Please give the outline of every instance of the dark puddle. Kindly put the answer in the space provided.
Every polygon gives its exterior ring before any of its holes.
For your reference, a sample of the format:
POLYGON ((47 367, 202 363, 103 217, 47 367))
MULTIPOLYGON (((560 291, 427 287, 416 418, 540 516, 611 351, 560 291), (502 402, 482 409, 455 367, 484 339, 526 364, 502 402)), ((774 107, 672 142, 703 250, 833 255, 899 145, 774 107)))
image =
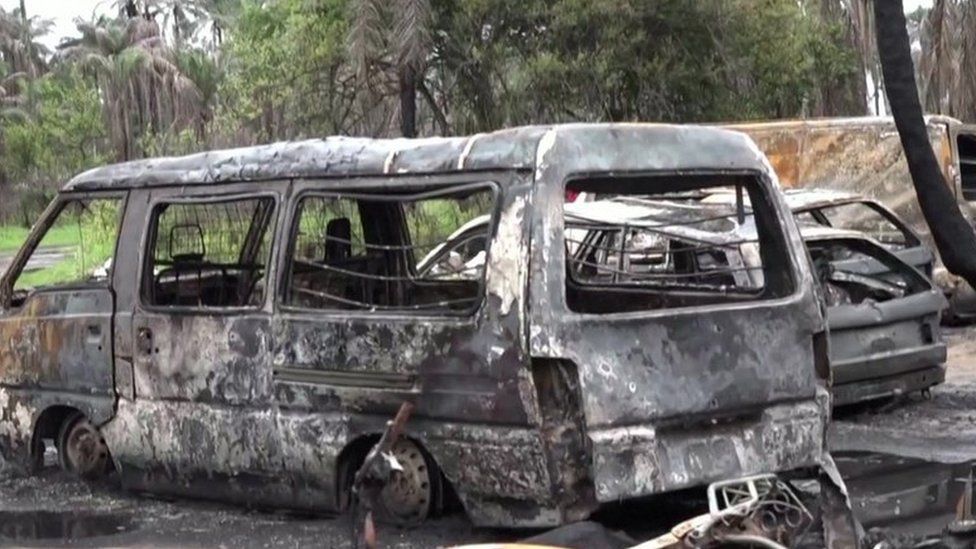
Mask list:
POLYGON ((878 528, 895 534, 928 537, 940 536, 947 528, 967 530, 967 522, 973 517, 973 477, 974 463, 954 464, 933 463, 911 458, 877 453, 841 453, 833 455, 848 488, 855 514, 866 529, 878 528))
POLYGON ((113 535, 130 531, 135 529, 134 523, 128 516, 108 514, 87 514, 83 513, 39 511, 19 512, 0 511, 0 539, 23 541, 32 540, 69 540, 113 535))

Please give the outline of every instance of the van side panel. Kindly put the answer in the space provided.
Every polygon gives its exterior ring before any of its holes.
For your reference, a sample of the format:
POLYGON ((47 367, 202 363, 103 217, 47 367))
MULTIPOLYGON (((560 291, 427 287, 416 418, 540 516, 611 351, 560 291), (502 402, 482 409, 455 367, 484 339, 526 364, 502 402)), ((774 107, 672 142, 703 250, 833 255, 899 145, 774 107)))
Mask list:
MULTIPOLYGON (((426 447, 457 492, 474 524, 540 526, 559 524, 563 519, 553 501, 546 461, 538 430, 526 346, 525 288, 527 284, 529 199, 531 187, 523 182, 527 175, 504 173, 463 176, 463 182, 493 181, 499 184, 497 226, 488 251, 484 300, 473 316, 443 317, 404 312, 313 310, 284 305, 276 317, 274 331, 274 400, 283 439, 285 469, 298 472, 301 481, 332 489, 340 450, 359 437, 379 434, 404 400, 416 403, 405 434, 426 447), (306 433, 321 433, 318 443, 308 439, 306 433)), ((360 183, 319 181, 296 182, 296 193, 332 191, 383 194, 382 182, 389 188, 391 179, 365 179, 360 183)), ((410 179, 395 184, 399 192, 409 189, 410 179)), ((286 257, 280 267, 289 268, 286 257)))

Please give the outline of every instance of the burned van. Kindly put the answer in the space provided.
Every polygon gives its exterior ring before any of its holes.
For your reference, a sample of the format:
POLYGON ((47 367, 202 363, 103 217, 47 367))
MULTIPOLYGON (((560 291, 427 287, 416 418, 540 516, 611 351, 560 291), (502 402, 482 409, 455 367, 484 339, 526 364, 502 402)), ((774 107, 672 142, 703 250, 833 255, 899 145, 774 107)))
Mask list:
POLYGON ((331 138, 133 162, 91 170, 66 183, 0 281, 0 450, 8 466, 34 470, 51 444, 65 469, 90 478, 114 466, 125 486, 134 490, 219 498, 256 505, 340 511, 348 504, 352 475, 402 403, 411 402, 415 411, 393 452, 404 471, 383 492, 380 511, 399 523, 427 518, 453 491, 477 526, 544 526, 579 519, 602 504, 759 473, 805 469, 821 462, 829 403, 825 386, 829 375, 824 316, 802 240, 764 155, 742 134, 710 128, 648 125, 575 125, 521 128, 470 137, 405 140, 331 138), (681 279, 646 257, 654 277, 583 276, 574 265, 573 213, 564 208, 566 193, 593 192, 661 197, 719 187, 734 189, 752 204, 746 215, 754 225, 749 283, 681 279), (480 244, 441 254, 442 244, 479 217, 489 220, 480 244))

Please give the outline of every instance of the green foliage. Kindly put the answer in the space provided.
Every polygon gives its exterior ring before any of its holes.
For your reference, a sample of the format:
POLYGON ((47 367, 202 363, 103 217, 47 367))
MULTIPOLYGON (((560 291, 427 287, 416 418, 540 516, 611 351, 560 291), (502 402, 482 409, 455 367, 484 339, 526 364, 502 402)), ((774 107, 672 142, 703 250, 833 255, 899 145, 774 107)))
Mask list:
POLYGON ((436 24, 444 28, 437 47, 436 71, 457 77, 456 110, 471 118, 462 122, 465 131, 484 130, 504 125, 540 122, 615 120, 715 121, 765 117, 792 117, 806 115, 806 102, 815 98, 820 85, 856 71, 855 59, 827 23, 805 13, 795 0, 719 0, 699 3, 682 0, 556 0, 526 3, 507 0, 466 0, 441 3, 436 24))
MULTIPOLYGON (((0 252, 18 251, 30 233, 30 229, 17 226, 0 226, 0 252)), ((57 226, 52 228, 45 236, 45 244, 49 246, 59 247, 75 245, 79 242, 79 235, 77 230, 70 226, 57 226)))
POLYGON ((79 172, 105 162, 106 156, 102 151, 105 129, 102 121, 99 91, 76 72, 50 73, 31 83, 31 91, 36 105, 33 115, 24 120, 8 123, 5 128, 5 146, 2 152, 2 160, 10 177, 16 181, 59 182, 79 172))
POLYGON ((0 253, 12 252, 19 249, 29 233, 29 229, 18 226, 0 226, 0 253))
POLYGON ((344 59, 344 43, 347 30, 346 2, 342 0, 280 0, 268 3, 251 0, 246 3, 225 44, 227 81, 223 90, 222 115, 240 124, 259 140, 267 140, 339 133, 341 129, 335 117, 342 115, 334 106, 343 101, 340 72, 344 59))
POLYGON ((863 62, 852 46, 844 7, 834 6, 827 16, 796 0, 280 0, 195 0, 153 2, 157 20, 110 18, 78 23, 78 37, 69 39, 49 63, 39 64, 0 48, 1 119, 0 140, 0 222, 28 224, 61 182, 86 168, 112 160, 188 153, 210 148, 338 134, 393 136, 402 131, 398 119, 414 104, 419 134, 466 134, 515 125, 577 121, 655 121, 696 122, 864 113, 863 62), (10 67, 29 67, 23 75, 10 67))

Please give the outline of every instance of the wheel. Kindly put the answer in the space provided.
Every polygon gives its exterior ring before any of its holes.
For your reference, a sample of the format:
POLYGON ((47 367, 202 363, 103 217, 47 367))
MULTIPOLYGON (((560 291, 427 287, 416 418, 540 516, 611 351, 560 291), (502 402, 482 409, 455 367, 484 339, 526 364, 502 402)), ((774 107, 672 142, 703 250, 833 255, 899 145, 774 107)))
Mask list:
POLYGON ((58 457, 63 470, 86 480, 93 480, 105 475, 110 465, 109 452, 104 440, 99 431, 80 411, 69 416, 62 425, 58 437, 58 457))
POLYGON ((30 454, 29 465, 29 474, 34 475, 40 473, 44 466, 44 456, 46 449, 46 445, 42 437, 35 433, 31 440, 31 444, 29 450, 30 454))
POLYGON ((384 522, 402 526, 412 526, 423 522, 438 508, 441 486, 441 477, 436 465, 415 442, 402 438, 394 446, 392 452, 403 469, 403 472, 395 472, 391 480, 380 493, 376 506, 377 517, 384 522))

